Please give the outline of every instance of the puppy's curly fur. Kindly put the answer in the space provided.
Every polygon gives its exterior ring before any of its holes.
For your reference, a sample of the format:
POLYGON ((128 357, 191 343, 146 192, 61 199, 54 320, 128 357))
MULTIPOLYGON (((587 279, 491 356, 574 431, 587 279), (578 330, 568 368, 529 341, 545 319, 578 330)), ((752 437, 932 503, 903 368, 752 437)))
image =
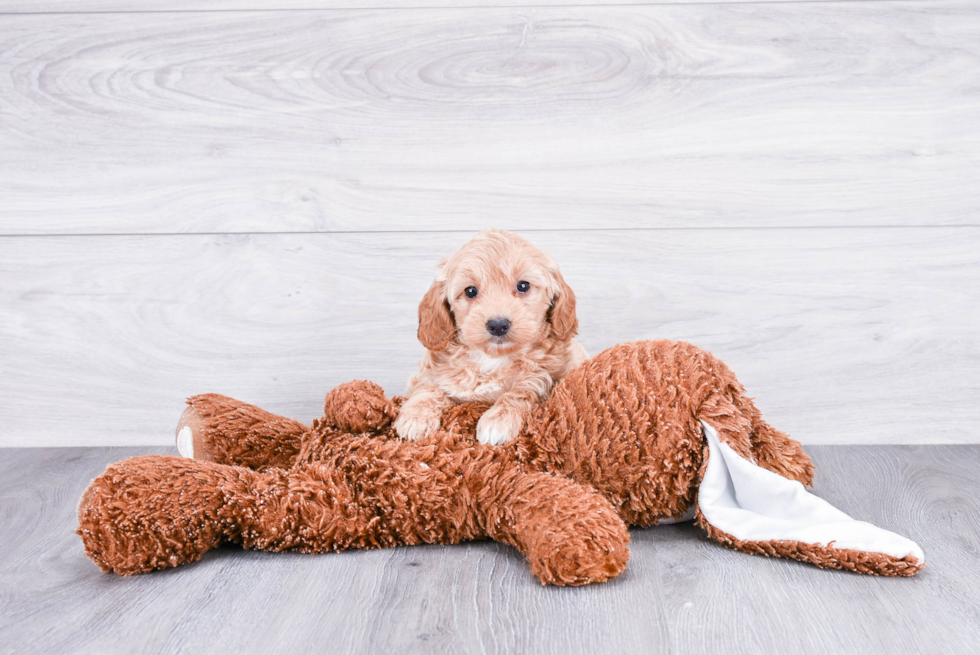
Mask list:
POLYGON ((500 444, 517 436, 532 405, 548 398, 553 386, 588 355, 573 338, 577 331, 574 294, 550 257, 519 236, 500 230, 483 231, 443 263, 435 280, 420 304, 418 338, 427 349, 417 374, 409 380, 405 402, 394 426, 399 437, 420 440, 438 430, 443 412, 457 402, 493 403, 477 424, 477 437, 482 443, 500 444))

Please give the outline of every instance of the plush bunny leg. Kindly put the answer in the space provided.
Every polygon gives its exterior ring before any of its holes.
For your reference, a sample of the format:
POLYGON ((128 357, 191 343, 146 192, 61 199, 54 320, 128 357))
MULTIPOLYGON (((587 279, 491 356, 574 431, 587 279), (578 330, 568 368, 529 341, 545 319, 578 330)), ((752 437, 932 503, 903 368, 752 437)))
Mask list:
POLYGON ((188 398, 188 407, 182 415, 177 427, 177 444, 179 453, 184 457, 224 464, 242 466, 258 470, 271 467, 287 468, 292 465, 300 449, 303 436, 308 428, 299 422, 272 414, 255 406, 219 394, 206 394, 188 398))
POLYGON ((79 529, 87 553, 103 571, 128 575, 166 568, 197 560, 206 552, 226 541, 238 540, 244 523, 254 520, 256 497, 267 496, 284 473, 276 469, 272 475, 264 475, 248 469, 177 457, 161 456, 147 456, 129 459, 109 466, 105 472, 93 481, 83 496, 78 509, 79 529))
POLYGON ((487 533, 492 538, 515 547, 527 558, 532 572, 543 584, 580 585, 611 579, 623 572, 629 559, 629 531, 609 501, 593 490, 562 477, 542 473, 494 472, 492 478, 486 482, 486 488, 497 491, 481 499, 480 506, 487 533))
POLYGON ((263 472, 197 460, 165 456, 136 457, 112 465, 90 485, 80 501, 78 534, 82 537, 87 554, 106 572, 129 575, 163 569, 195 561, 208 551, 225 542, 237 542, 247 548, 277 551, 294 549, 315 552, 413 542, 410 538, 399 542, 396 531, 386 530, 378 513, 344 472, 317 464, 288 470, 274 468, 263 472))
MULTIPOLYGON (((184 457, 260 470, 271 467, 288 468, 297 462, 297 457, 310 440, 306 438, 307 426, 293 420, 273 414, 255 406, 219 394, 204 394, 187 399, 188 407, 179 420, 176 435, 178 450, 184 457)), ((340 385, 327 394, 324 403, 324 415, 317 423, 347 432, 360 433, 383 433, 397 413, 397 404, 387 398, 379 385, 365 381, 355 381, 340 385)), ((312 457, 315 453, 304 453, 312 457)))

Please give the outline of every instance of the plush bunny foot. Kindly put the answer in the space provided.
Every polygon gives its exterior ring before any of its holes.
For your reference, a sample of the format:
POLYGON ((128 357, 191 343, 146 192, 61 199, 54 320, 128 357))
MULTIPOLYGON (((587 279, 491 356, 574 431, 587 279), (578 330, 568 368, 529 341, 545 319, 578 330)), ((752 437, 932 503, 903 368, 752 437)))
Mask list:
POLYGON ((219 466, 210 463, 165 456, 145 456, 110 465, 102 475, 95 479, 83 496, 78 510, 79 530, 87 553, 103 571, 129 575, 167 568, 197 560, 206 552, 226 541, 236 541, 241 535, 241 524, 254 510, 251 504, 255 485, 262 474, 240 468, 219 466))

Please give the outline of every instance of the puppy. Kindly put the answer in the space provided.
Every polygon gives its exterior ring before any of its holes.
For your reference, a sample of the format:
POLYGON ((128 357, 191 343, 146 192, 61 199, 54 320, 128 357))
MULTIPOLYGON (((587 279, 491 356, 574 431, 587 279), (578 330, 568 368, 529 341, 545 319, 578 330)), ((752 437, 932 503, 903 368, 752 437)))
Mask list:
POLYGON ((564 281, 554 261, 523 238, 501 230, 483 231, 442 264, 436 278, 420 304, 418 338, 427 349, 417 373, 409 381, 404 403, 394 425, 398 436, 407 439, 420 439, 439 429, 441 413, 454 403, 473 401, 493 403, 477 423, 477 439, 486 444, 501 444, 517 436, 529 408, 547 398, 556 382, 588 357, 583 347, 572 339, 577 331, 574 293, 564 281))

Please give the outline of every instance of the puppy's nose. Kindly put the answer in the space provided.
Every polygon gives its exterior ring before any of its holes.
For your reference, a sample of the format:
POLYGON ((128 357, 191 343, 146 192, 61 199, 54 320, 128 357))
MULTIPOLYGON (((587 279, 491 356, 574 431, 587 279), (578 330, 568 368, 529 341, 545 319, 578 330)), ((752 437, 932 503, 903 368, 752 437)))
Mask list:
POLYGON ((504 318, 505 319, 491 319, 487 321, 487 329, 490 334, 497 337, 504 336, 509 330, 511 324, 508 319, 504 318))

